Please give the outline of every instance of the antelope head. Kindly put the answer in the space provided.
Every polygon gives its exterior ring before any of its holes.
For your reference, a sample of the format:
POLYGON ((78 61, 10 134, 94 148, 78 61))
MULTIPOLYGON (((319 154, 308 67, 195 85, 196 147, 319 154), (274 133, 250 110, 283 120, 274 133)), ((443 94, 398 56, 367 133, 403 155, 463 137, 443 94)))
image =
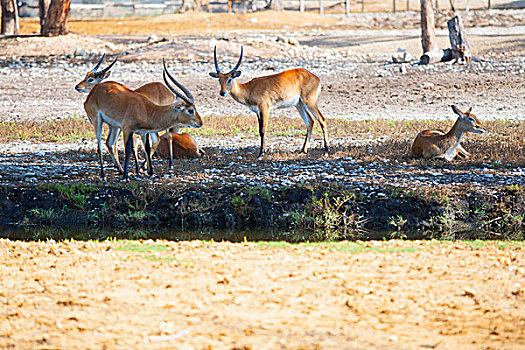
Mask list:
POLYGON ((170 74, 163 58, 163 76, 166 86, 174 93, 178 100, 172 105, 178 114, 178 123, 183 127, 193 127, 197 128, 201 127, 203 123, 201 117, 197 111, 194 102, 194 97, 189 91, 170 74), (178 91, 170 84, 169 80, 175 84, 184 94, 183 94, 178 91))
POLYGON ((89 93, 94 86, 110 76, 111 73, 110 70, 117 61, 118 57, 107 67, 99 71, 97 71, 103 61, 105 57, 105 53, 94 68, 86 74, 85 78, 79 83, 74 87, 78 92, 85 93, 89 93))
POLYGON ((232 87, 233 80, 241 75, 241 71, 237 71, 242 61, 243 55, 243 48, 241 45, 241 50, 240 57, 237 63, 233 69, 227 73, 223 73, 221 72, 218 64, 216 50, 216 45, 214 51, 214 60, 216 72, 210 72, 209 75, 214 78, 218 78, 220 85, 220 93, 219 91, 220 96, 226 96, 231 91, 232 87))
POLYGON ((465 112, 463 112, 454 105, 451 105, 452 109, 460 118, 462 131, 466 132, 470 132, 479 134, 483 134, 485 132, 485 128, 483 127, 481 122, 472 112, 472 107, 465 112))

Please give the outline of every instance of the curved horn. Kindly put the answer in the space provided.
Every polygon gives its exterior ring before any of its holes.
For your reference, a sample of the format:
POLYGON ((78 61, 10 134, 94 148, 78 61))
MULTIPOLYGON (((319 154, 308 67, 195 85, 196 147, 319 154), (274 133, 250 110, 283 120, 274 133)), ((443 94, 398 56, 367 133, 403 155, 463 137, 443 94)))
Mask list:
POLYGON ((164 59, 163 58, 163 63, 164 71, 173 83, 182 90, 187 97, 188 100, 184 99, 187 102, 191 104, 195 103, 194 102, 194 98, 190 91, 187 89, 181 84, 170 74, 168 70, 164 59))
POLYGON ((178 97, 182 100, 189 104, 193 104, 191 100, 190 100, 185 96, 181 94, 181 93, 177 91, 171 86, 166 77, 166 71, 163 71, 163 75, 164 81, 167 87, 178 97))
POLYGON ((216 52, 216 45, 214 48, 214 62, 217 74, 218 73, 220 73, 220 70, 218 64, 216 52))
POLYGON ((111 64, 104 69, 98 72, 94 72, 94 76, 97 77, 99 77, 103 75, 112 68, 112 67, 116 62, 118 60, 118 56, 111 64))
POLYGON ((235 67, 229 72, 233 74, 239 67, 242 61, 243 55, 243 46, 241 46, 241 52, 239 60, 235 66, 235 67))
POLYGON ((99 68, 105 57, 105 52, 97 64, 91 71, 92 72, 96 72, 98 68, 99 68))

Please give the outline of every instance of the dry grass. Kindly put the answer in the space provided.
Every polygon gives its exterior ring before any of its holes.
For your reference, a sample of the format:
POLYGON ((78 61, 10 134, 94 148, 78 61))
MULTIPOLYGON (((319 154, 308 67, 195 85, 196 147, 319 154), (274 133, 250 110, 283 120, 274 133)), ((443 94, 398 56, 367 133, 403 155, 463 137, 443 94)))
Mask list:
MULTIPOLYGON (((333 156, 351 157, 365 161, 373 161, 384 158, 401 161, 411 161, 408 156, 413 139, 419 131, 426 129, 435 129, 450 130, 453 120, 441 121, 390 121, 386 120, 354 121, 339 119, 333 119, 328 121, 330 139, 334 141, 333 156)), ((466 149, 472 153, 470 162, 455 162, 466 166, 478 163, 489 163, 493 166, 503 166, 502 162, 516 166, 523 166, 525 162, 525 123, 501 121, 492 121, 485 123, 488 132, 483 135, 468 135, 463 142, 466 149)), ((95 139, 93 127, 87 120, 79 118, 70 118, 43 122, 0 122, 0 142, 4 143, 17 140, 25 140, 35 142, 69 142, 81 139, 95 139)), ((203 128, 187 130, 192 134, 209 138, 226 138, 241 135, 245 138, 258 139, 258 126, 256 118, 249 116, 226 117, 210 116, 205 120, 203 128)), ((275 117, 270 120, 267 134, 269 144, 271 138, 291 136, 297 140, 297 150, 301 146, 306 130, 302 120, 298 118, 275 117)), ((269 160, 292 160, 298 157, 296 153, 288 151, 282 151, 268 154, 269 160)), ((212 158, 215 151, 221 153, 220 149, 210 148, 208 153, 212 158)), ((317 125, 313 132, 320 138, 321 131, 317 125)), ((432 161, 417 161, 422 166, 428 166, 432 161)), ((320 150, 312 149, 313 154, 320 150)))
POLYGON ((36 142, 66 142, 75 141, 81 139, 88 139, 95 138, 94 130, 91 124, 86 119, 76 118, 66 118, 66 119, 43 121, 45 122, 28 121, 24 122, 12 122, 4 121, 0 122, 0 142, 4 143, 18 140, 22 140, 36 142))

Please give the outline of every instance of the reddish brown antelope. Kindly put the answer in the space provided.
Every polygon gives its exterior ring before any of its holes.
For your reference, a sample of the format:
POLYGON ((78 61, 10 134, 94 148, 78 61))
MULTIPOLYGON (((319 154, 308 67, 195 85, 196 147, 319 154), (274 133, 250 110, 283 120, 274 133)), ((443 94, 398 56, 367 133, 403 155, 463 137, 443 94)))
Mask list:
MULTIPOLYGON (((171 133, 172 141, 172 145, 173 155, 176 157, 197 157, 201 156, 203 151, 199 148, 195 140, 190 134, 186 133, 171 133)), ((167 140, 167 136, 162 135, 157 143, 156 149, 161 156, 166 157, 169 155, 169 145, 167 140)))
POLYGON ((238 102, 244 105, 257 114, 259 125, 259 132, 261 141, 258 158, 264 154, 265 143, 264 139, 270 110, 274 108, 285 108, 296 107, 307 128, 307 133, 302 152, 307 153, 315 118, 320 125, 323 133, 325 151, 328 152, 328 139, 326 119, 321 113, 317 103, 321 88, 320 79, 312 73, 302 68, 291 69, 272 75, 255 78, 245 83, 240 83, 234 80, 242 74, 238 69, 241 64, 243 56, 242 46, 239 60, 232 70, 226 73, 220 72, 215 46, 214 51, 214 60, 216 72, 209 73, 211 77, 219 79, 220 87, 220 97, 229 94, 238 102))
MULTIPOLYGON (((158 105, 167 105, 175 103, 177 97, 164 84, 157 82, 154 82, 143 85, 133 91, 140 93, 148 98, 154 103, 158 105)), ((116 59, 106 68, 102 71, 98 72, 97 71, 104 59, 105 53, 94 69, 87 73, 85 79, 76 85, 75 89, 80 92, 85 92, 89 93, 95 85, 99 83, 110 75, 110 69, 116 61, 116 59)), ((121 131, 120 128, 110 126, 106 145, 110 153, 112 159, 118 171, 122 174, 123 170, 120 164, 117 150, 115 146, 121 131)), ((190 146, 187 136, 184 137, 172 137, 172 149, 168 149, 166 140, 165 154, 162 156, 168 156, 171 152, 171 157, 187 157, 188 151, 177 152, 186 149, 190 146), (180 140, 181 144, 177 144, 180 140)), ((159 137, 158 133, 151 133, 151 153, 147 155, 151 161, 152 156, 161 141, 159 137)), ((139 135, 135 135, 134 146, 134 156, 136 162, 138 158, 138 145, 136 141, 139 135)), ((144 133, 142 139, 144 146, 146 142, 144 133)), ((196 146, 195 141, 190 137, 193 142, 192 146, 196 146)), ((171 129, 170 131, 178 132, 178 130, 171 129)), ((201 154, 198 148, 196 153, 201 154)), ((194 157, 194 154, 189 155, 194 157)))
POLYGON ((469 132, 480 134, 484 133, 485 129, 479 119, 471 112, 472 108, 465 112, 463 112, 453 105, 452 110, 458 115, 458 119, 448 133, 438 130, 424 130, 418 134, 412 146, 412 155, 422 157, 428 159, 432 158, 439 159, 443 159, 447 161, 451 161, 457 156, 467 158, 471 155, 462 147, 460 143, 464 135, 469 132))
MULTIPOLYGON (((116 82, 103 82, 92 87, 84 105, 88 117, 96 129, 98 146, 98 152, 101 170, 100 174, 102 179, 106 179, 103 167, 101 142, 102 126, 104 122, 112 128, 121 129, 125 140, 125 159, 123 173, 123 179, 127 179, 129 158, 133 147, 133 134, 153 133, 172 128, 191 127, 202 127, 202 120, 195 107, 193 95, 171 76, 164 62, 163 76, 166 86, 180 99, 169 105, 158 105, 139 92, 134 91, 116 82), (184 92, 184 95, 174 89, 169 82, 167 78, 184 92)), ((147 158, 148 174, 152 174, 153 170, 149 155, 147 158)), ((148 139, 146 145, 146 153, 150 155, 150 144, 148 139)), ((172 159, 170 159, 170 168, 172 168, 172 159)), ((170 133, 168 138, 171 143, 170 133)))

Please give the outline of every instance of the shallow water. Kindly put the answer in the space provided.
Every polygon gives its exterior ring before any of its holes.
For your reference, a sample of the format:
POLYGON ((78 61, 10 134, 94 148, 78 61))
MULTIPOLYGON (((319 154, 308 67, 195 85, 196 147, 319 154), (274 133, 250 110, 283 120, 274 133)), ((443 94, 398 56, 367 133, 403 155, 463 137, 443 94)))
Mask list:
POLYGON ((0 238, 28 241, 37 240, 47 240, 51 239, 58 240, 72 239, 79 240, 103 240, 111 238, 122 239, 165 239, 173 241, 196 240, 206 240, 238 242, 247 241, 269 241, 284 240, 288 241, 293 240, 289 232, 255 231, 221 231, 217 230, 189 231, 179 231, 163 228, 159 229, 153 228, 132 228, 120 229, 106 228, 72 227, 65 228, 55 227, 23 226, 0 226, 0 238))
POLYGON ((255 230, 211 230, 189 231, 172 230, 167 228, 143 227, 136 228, 130 227, 122 229, 79 226, 75 227, 66 227, 27 225, 0 225, 0 237, 12 240, 33 241, 54 240, 58 241, 70 239, 83 241, 92 240, 121 239, 137 240, 142 239, 164 239, 172 241, 186 241, 195 240, 240 242, 247 241, 284 241, 294 243, 301 242, 334 241, 346 240, 355 241, 401 239, 411 240, 432 239, 465 240, 476 239, 498 239, 481 230, 467 230, 448 234, 427 232, 358 231, 345 237, 332 236, 328 234, 301 231, 255 230))

